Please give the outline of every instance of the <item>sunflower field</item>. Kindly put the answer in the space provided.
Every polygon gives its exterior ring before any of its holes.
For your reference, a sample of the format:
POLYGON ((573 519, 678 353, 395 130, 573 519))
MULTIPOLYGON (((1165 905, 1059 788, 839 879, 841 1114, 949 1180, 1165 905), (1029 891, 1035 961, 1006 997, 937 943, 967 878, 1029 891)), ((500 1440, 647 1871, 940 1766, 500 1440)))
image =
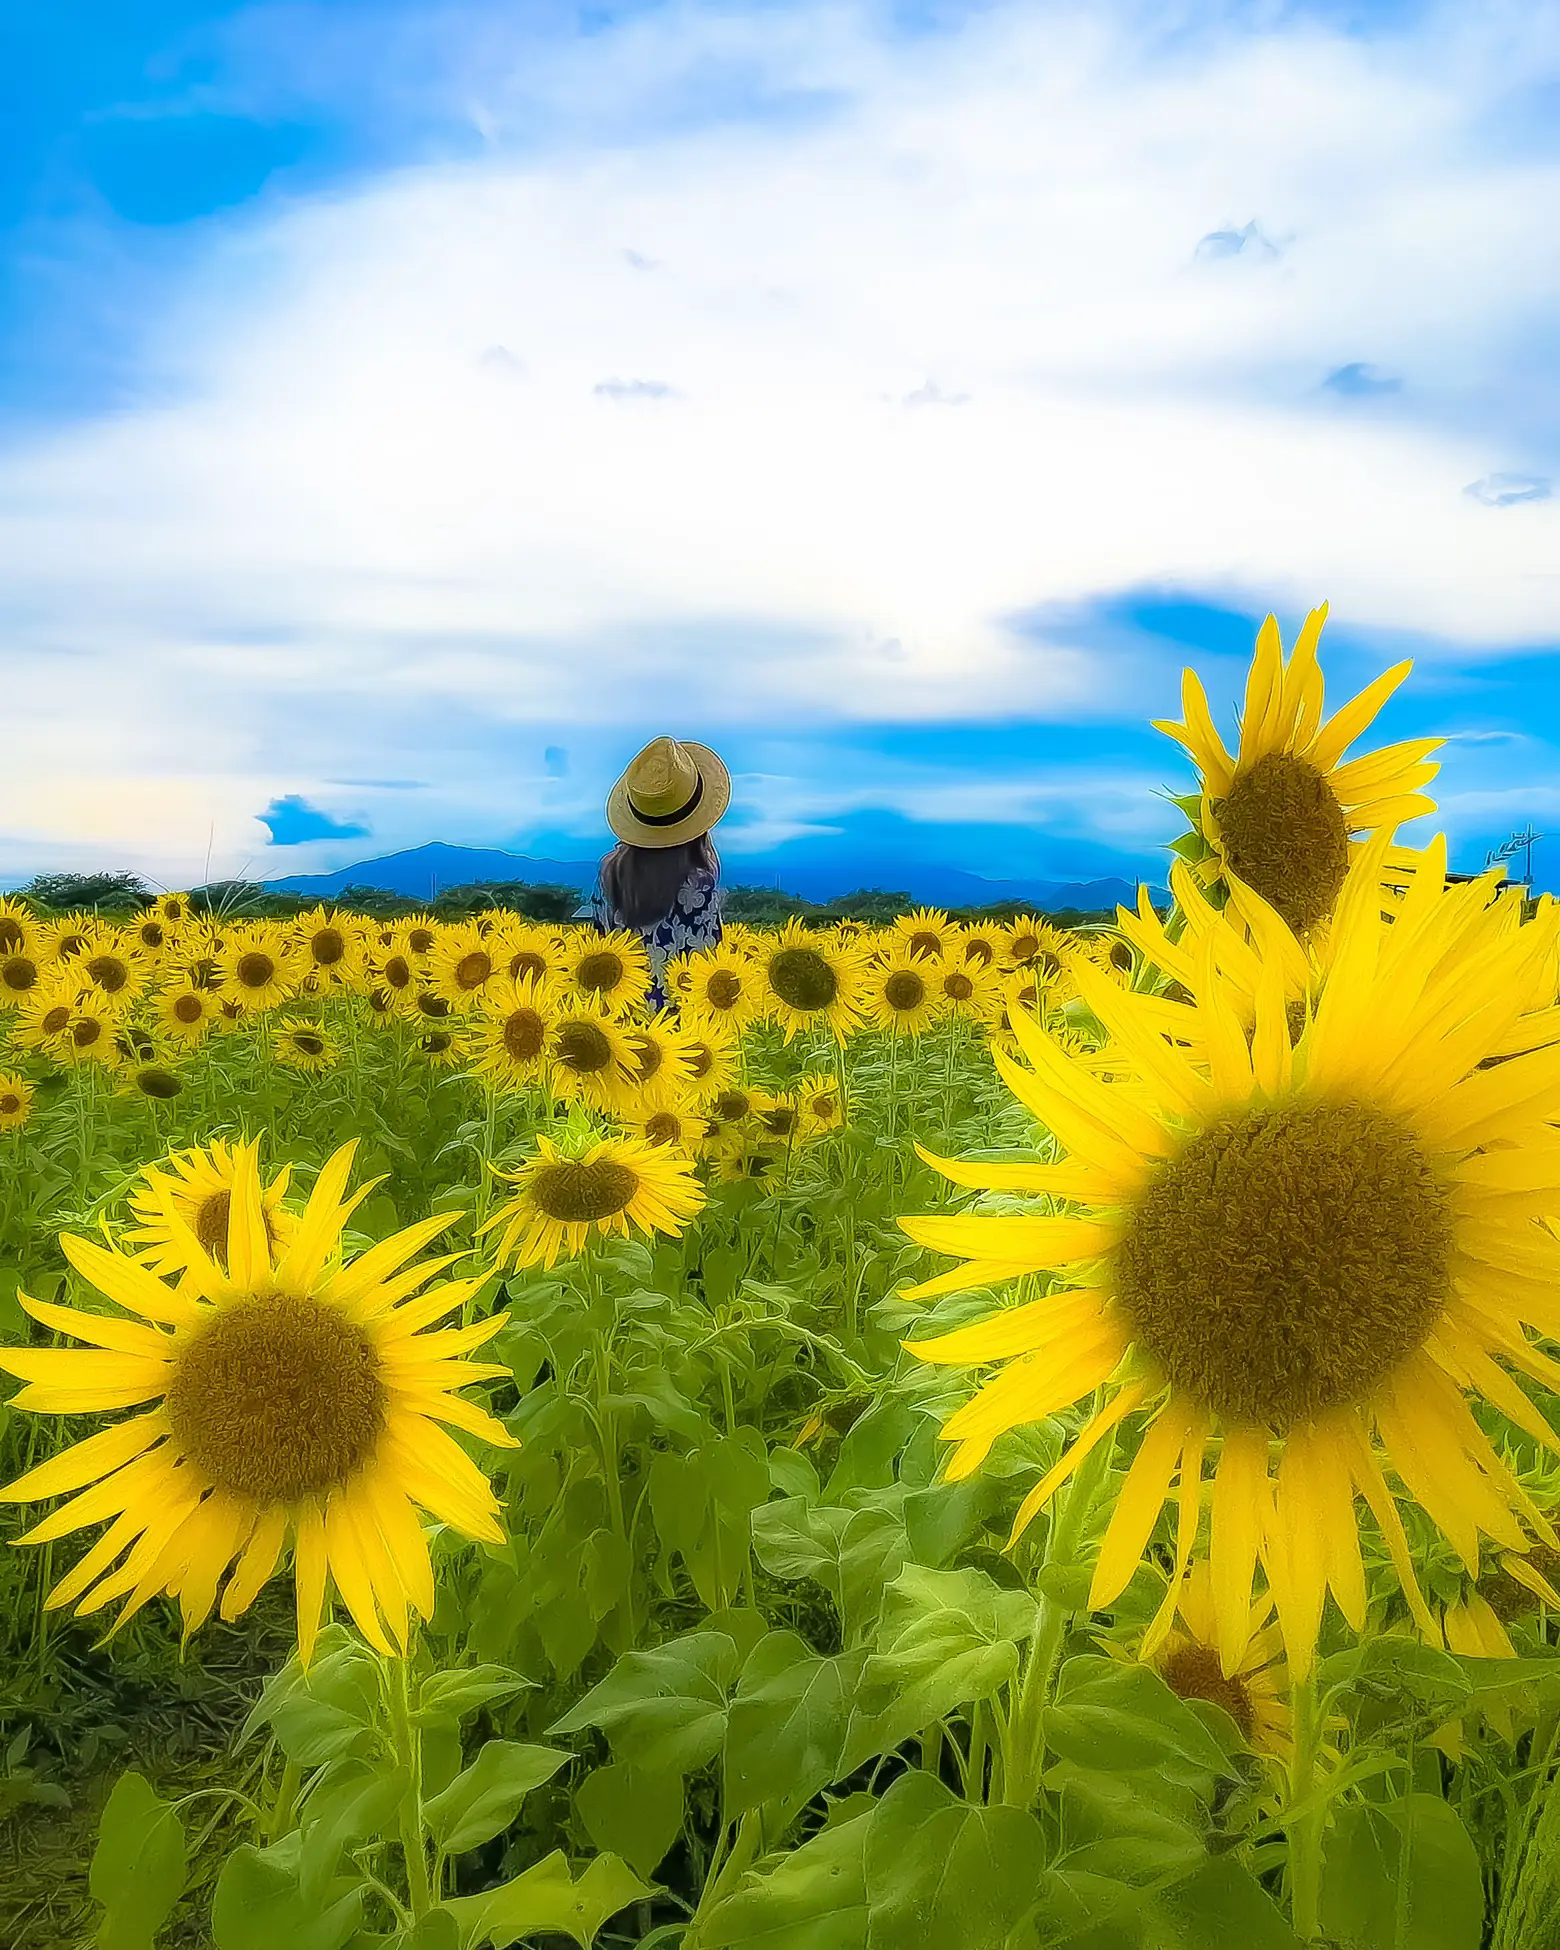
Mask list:
POLYGON ((1560 1928, 1560 902, 1446 871, 1446 843, 1398 844, 1437 771, 1430 739, 1346 757, 1410 667, 1324 716, 1321 608, 1286 655, 1272 617, 1259 634, 1233 753, 1189 670, 1174 737, 1197 767, 1162 911, 1147 896, 1095 931, 907 913, 887 928, 728 927, 718 948, 652 969, 638 937, 491 912, 462 924, 319 909, 286 923, 204 914, 170 894, 125 925, 0 899, 0 1371, 18 1383, 0 1410, 0 1942, 9 1950, 592 1950, 1558 1950, 1560 1928))

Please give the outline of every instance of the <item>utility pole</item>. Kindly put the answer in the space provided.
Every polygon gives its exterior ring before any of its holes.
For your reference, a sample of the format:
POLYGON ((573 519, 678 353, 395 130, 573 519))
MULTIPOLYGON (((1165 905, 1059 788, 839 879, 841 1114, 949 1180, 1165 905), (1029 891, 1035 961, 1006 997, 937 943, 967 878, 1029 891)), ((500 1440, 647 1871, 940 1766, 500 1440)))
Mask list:
POLYGON ((1500 862, 1509 861, 1519 850, 1525 854, 1524 883, 1531 888, 1532 876, 1532 847, 1538 841, 1549 836, 1535 833, 1530 824, 1524 831, 1514 834, 1498 846, 1490 850, 1486 856, 1486 868, 1500 862))

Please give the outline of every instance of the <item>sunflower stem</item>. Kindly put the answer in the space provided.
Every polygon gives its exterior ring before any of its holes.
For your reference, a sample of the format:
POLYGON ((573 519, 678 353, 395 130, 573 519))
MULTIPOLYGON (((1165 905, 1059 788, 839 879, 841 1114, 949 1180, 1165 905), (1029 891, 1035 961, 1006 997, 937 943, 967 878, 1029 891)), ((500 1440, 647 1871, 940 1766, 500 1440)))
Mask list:
POLYGON ((421 1741, 411 1722, 409 1669, 416 1645, 412 1640, 405 1656, 394 1656, 387 1661, 387 1695, 398 1765, 406 1767, 410 1782, 400 1810, 401 1845, 406 1871, 410 1909, 414 1923, 433 1906, 421 1794, 421 1741))
MULTIPOLYGON (((1030 1641, 1030 1656, 1013 1699, 1007 1729, 1001 1741, 1001 1803, 1026 1809, 1034 1803, 1045 1761, 1044 1714, 1049 1704, 1060 1654, 1074 1608, 1055 1588, 1041 1592, 1037 1627, 1030 1641)), ((1091 1511, 1103 1487, 1115 1444, 1113 1431, 1097 1442, 1081 1464, 1053 1521, 1043 1568, 1054 1588, 1077 1566, 1078 1551, 1091 1511)), ((1102 1396, 1096 1396, 1095 1413, 1101 1412, 1102 1396)))
POLYGON ((1294 1746, 1290 1777, 1290 1807, 1296 1811, 1288 1823, 1290 1900, 1293 1928, 1303 1943, 1320 1935, 1320 1897, 1323 1830, 1327 1813, 1325 1801, 1315 1796, 1315 1774, 1322 1720, 1314 1669, 1304 1680, 1292 1682, 1291 1701, 1294 1724, 1294 1746))

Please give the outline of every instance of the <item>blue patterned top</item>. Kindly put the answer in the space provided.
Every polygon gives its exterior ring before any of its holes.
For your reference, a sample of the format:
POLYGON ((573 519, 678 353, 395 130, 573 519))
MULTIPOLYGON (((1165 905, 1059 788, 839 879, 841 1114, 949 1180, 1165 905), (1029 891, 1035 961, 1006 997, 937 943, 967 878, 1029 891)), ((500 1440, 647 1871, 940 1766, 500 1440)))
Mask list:
POLYGON ((715 947, 721 939, 721 894, 716 875, 705 867, 691 870, 678 892, 671 910, 664 918, 634 930, 608 902, 598 883, 589 901, 588 913, 603 934, 622 928, 638 934, 649 954, 652 982, 647 1001, 652 1013, 666 1006, 666 996, 662 980, 666 959, 685 952, 715 947))

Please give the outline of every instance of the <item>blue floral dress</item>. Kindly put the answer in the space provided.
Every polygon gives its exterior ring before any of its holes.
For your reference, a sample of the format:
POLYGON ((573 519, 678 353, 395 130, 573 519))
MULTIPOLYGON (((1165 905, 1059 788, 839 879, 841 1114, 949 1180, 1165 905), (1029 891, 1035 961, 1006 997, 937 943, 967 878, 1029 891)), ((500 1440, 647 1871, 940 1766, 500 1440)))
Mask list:
MULTIPOLYGON (((646 1001, 652 1013, 667 1006, 663 978, 666 959, 684 952, 715 947, 721 939, 721 895, 716 875, 707 868, 694 868, 682 884, 669 914, 658 921, 634 930, 647 948, 653 981, 646 1001)), ((629 927, 606 899, 598 884, 590 899, 587 911, 602 933, 629 927)))

